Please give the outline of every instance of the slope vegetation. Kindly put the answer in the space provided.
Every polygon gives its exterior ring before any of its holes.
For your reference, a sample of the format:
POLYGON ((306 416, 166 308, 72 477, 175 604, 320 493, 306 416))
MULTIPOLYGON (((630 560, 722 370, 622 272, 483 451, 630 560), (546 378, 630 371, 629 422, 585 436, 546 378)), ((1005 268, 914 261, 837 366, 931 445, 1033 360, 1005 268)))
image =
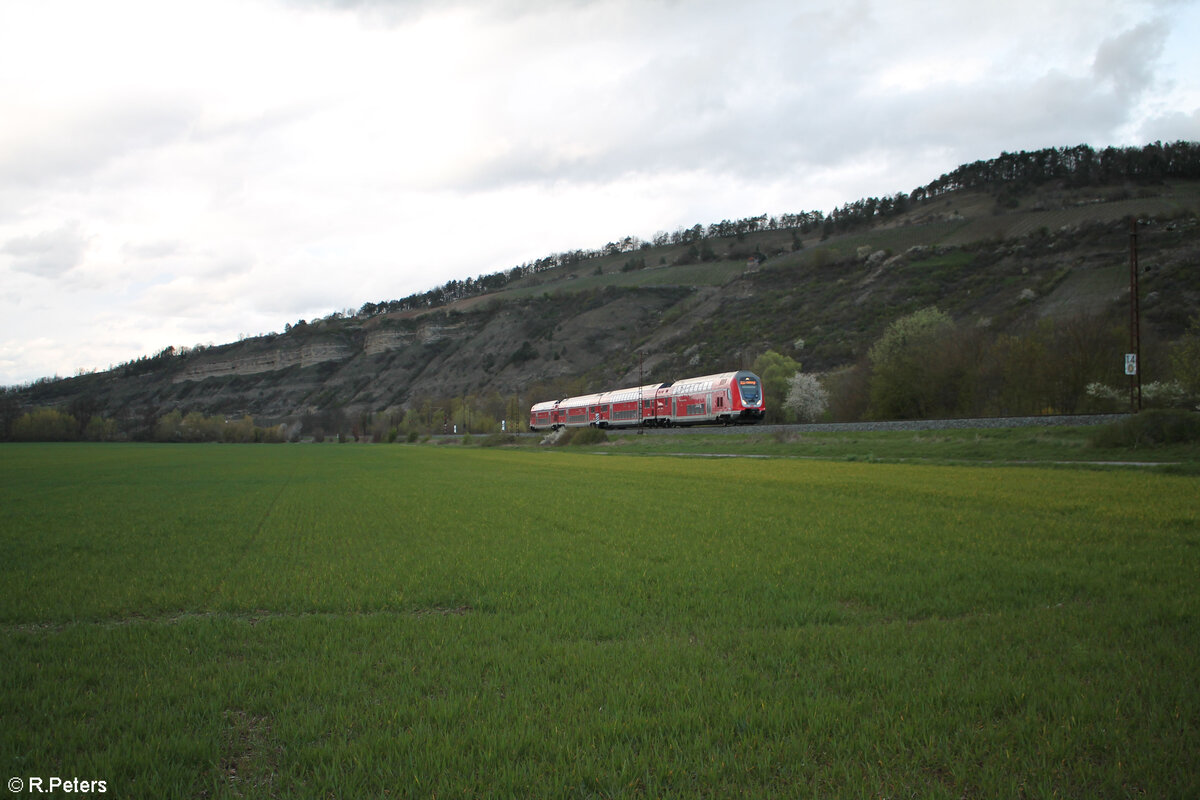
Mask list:
POLYGON ((274 334, 221 346, 181 352, 169 350, 107 372, 33 384, 6 393, 7 414, 45 405, 72 410, 81 419, 100 413, 135 435, 168 411, 251 416, 269 423, 325 420, 335 427, 381 412, 394 422, 411 412, 433 421, 457 404, 487 405, 492 418, 520 416, 512 410, 537 399, 624 383, 649 382, 749 365, 767 349, 790 355, 811 371, 831 371, 855 363, 892 320, 934 305, 961 323, 1002 332, 1026 330, 1040 320, 1090 315, 1120 326, 1128 321, 1130 220, 1138 220, 1144 334, 1151 340, 1170 341, 1181 336, 1200 301, 1200 181, 1171 179, 1148 185, 1071 188, 1059 183, 1000 193, 972 187, 943 192, 868 224, 811 226, 806 230, 768 227, 695 241, 642 243, 632 252, 612 251, 521 274, 495 290, 430 307, 393 309, 374 303, 352 318, 336 314, 274 334))

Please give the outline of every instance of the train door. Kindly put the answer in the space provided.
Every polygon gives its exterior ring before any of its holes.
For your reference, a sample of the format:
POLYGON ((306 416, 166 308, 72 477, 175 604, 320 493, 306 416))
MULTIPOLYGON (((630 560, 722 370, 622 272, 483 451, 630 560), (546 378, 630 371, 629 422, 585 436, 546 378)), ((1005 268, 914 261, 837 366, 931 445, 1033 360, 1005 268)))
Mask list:
POLYGON ((731 394, 727 388, 716 393, 714 397, 712 411, 714 419, 728 421, 731 415, 731 394))
POLYGON ((669 388, 663 387, 658 390, 655 400, 655 415, 657 419, 657 424, 664 425, 669 425, 672 423, 673 411, 671 398, 669 392, 669 388))

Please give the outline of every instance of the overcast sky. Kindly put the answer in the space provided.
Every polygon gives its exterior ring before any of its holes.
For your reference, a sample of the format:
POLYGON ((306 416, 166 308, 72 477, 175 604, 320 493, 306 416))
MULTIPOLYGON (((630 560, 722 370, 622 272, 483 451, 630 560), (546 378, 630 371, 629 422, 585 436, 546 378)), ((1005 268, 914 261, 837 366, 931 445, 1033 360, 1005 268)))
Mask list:
POLYGON ((960 164, 1017 150, 1087 143, 1097 147, 1200 138, 1200 2, 1163 0, 876 1, 682 0, 0 0, 0 385, 113 365, 173 345, 220 344, 372 301, 395 299, 459 278, 492 273, 547 254, 729 218, 834 207, 864 197, 910 191, 960 164))

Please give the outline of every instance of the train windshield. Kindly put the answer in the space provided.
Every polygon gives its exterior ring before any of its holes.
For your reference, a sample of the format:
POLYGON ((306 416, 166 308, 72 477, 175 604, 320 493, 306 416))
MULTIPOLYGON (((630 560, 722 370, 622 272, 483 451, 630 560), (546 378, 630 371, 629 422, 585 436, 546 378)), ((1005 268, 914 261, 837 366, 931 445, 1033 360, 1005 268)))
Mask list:
POLYGON ((738 378, 738 384, 742 399, 744 405, 756 405, 760 402, 761 396, 761 390, 757 379, 750 376, 743 376, 738 378))

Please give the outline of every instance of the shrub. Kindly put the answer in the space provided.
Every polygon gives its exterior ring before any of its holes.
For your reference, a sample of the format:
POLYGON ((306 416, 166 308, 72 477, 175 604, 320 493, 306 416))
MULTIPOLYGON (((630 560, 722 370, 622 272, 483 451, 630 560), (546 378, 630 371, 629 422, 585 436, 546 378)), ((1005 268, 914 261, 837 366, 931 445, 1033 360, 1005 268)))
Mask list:
POLYGON ((954 378, 955 372, 944 351, 946 343, 954 341, 955 326, 949 316, 931 306, 893 321, 868 352, 872 373, 870 388, 871 415, 880 419, 918 419, 953 412, 959 389, 954 378))
POLYGON ((802 364, 789 357, 769 349, 755 360, 752 369, 760 378, 763 384, 762 389, 767 407, 767 423, 786 421, 782 412, 786 408, 785 401, 789 391, 789 383, 794 375, 800 371, 802 364))
POLYGON ((111 441, 116 439, 118 434, 117 425, 115 421, 110 419, 104 418, 98 415, 93 415, 89 420, 84 432, 85 438, 91 441, 111 441))
POLYGON ((871 373, 869 362, 861 360, 853 366, 826 375, 825 381, 829 388, 829 409, 832 419, 837 422, 854 422, 865 418, 868 409, 871 373))
POLYGON ((159 418, 154 425, 154 439, 161 442, 168 441, 177 441, 181 438, 180 427, 182 423, 183 415, 179 410, 174 410, 159 418))
POLYGON ((494 433, 485 437, 480 443, 480 447, 492 447, 515 444, 517 440, 515 434, 501 433, 494 433))
POLYGON ((809 373, 797 372, 788 380, 788 392, 783 406, 793 413, 799 422, 814 422, 824 414, 829 404, 829 395, 815 375, 809 373))
POLYGON ((570 445, 578 445, 582 446, 600 444, 609 441, 606 431, 600 428, 591 427, 583 428, 560 428, 549 432, 543 439, 541 444, 557 446, 570 445))
POLYGON ((536 348, 532 345, 530 341, 526 340, 522 344, 510 357, 508 363, 519 366, 528 361, 533 360, 539 357, 536 348))
MULTIPOLYGON (((1158 407, 1184 407, 1189 398, 1183 385, 1177 381, 1154 381, 1141 385, 1142 401, 1147 405, 1158 407)), ((1087 396, 1104 404, 1105 410, 1127 408, 1130 403, 1130 387, 1111 387, 1099 382, 1092 382, 1087 385, 1086 390, 1087 396)))
POLYGON ((1092 446, 1105 448, 1118 447, 1148 447, 1171 444, 1200 442, 1200 413, 1174 409, 1152 409, 1129 417, 1119 422, 1098 428, 1089 436, 1092 446))
POLYGON ((539 443, 544 446, 556 446, 561 444, 565 444, 570 437, 571 429, 561 428, 549 430, 539 443))
POLYGON ((559 440, 558 444, 566 444, 586 446, 604 443, 610 441, 606 431, 600 428, 592 427, 583 428, 571 429, 566 436, 559 440))
POLYGON ((78 439, 78 422, 73 416, 52 408, 40 408, 23 415, 14 422, 12 436, 19 441, 66 441, 78 439))
POLYGON ((1200 313, 1190 318, 1188 331, 1174 346, 1171 353, 1171 363, 1176 380, 1182 387, 1185 394, 1194 399, 1200 397, 1200 313))

